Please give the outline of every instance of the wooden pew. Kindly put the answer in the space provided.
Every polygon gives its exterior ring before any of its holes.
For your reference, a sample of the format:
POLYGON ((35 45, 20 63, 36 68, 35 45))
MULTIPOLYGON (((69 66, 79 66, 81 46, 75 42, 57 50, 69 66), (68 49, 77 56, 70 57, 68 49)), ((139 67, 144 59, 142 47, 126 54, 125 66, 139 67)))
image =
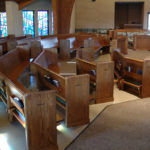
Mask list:
POLYGON ((5 55, 0 57, 0 63, 1 67, 0 68, 0 72, 4 73, 6 75, 12 79, 17 79, 18 77, 24 70, 29 64, 29 52, 24 50, 25 49, 21 49, 17 48, 18 49, 15 49, 11 51, 5 55))
POLYGON ((9 116, 9 120, 12 121, 13 118, 16 118, 21 124, 25 129, 27 138, 27 145, 29 150, 34 150, 35 148, 38 150, 45 149, 45 150, 49 149, 56 150, 58 149, 57 144, 56 120, 56 96, 54 91, 42 91, 37 89, 36 92, 31 92, 26 86, 21 83, 19 79, 21 74, 24 72, 29 64, 28 57, 29 59, 28 55, 26 56, 24 52, 17 49, 13 50, 0 58, 0 65, 2 66, 0 69, 0 82, 3 93, 1 91, 0 96, 6 105, 9 116), (41 141, 41 135, 44 140, 41 141), (42 122, 42 127, 41 125, 40 121, 41 122, 42 122), (39 119, 40 116, 40 120, 39 119))
POLYGON ((134 50, 150 50, 150 36, 148 35, 135 35, 134 38, 134 45, 133 43, 134 47, 134 50))
POLYGON ((90 75, 90 79, 91 85, 92 87, 96 88, 96 103, 102 103, 106 102, 113 101, 113 81, 114 75, 113 77, 114 71, 114 66, 113 62, 99 62, 95 64, 96 63, 91 63, 88 61, 78 58, 76 58, 77 66, 77 73, 80 74, 88 74, 90 75))
POLYGON ((119 82, 118 83, 120 89, 129 91, 133 93, 134 93, 140 97, 144 98, 150 96, 150 92, 149 87, 150 79, 149 75, 150 69, 149 67, 150 61, 149 59, 145 60, 140 60, 132 58, 127 57, 119 52, 120 51, 114 51, 113 58, 113 59, 115 63, 115 74, 119 82))
POLYGON ((43 49, 52 48, 58 48, 58 37, 56 36, 50 36, 46 38, 43 37, 43 39, 41 39, 41 44, 43 47, 43 49))
POLYGON ((77 58, 78 58, 89 61, 94 61, 95 56, 94 55, 94 49, 92 48, 80 48, 77 50, 76 57, 77 58))
POLYGON ((14 118, 18 120, 25 129, 26 135, 27 144, 27 148, 30 150, 34 150, 35 148, 38 150, 44 149, 45 150, 50 149, 54 150, 58 150, 57 141, 56 120, 56 96, 54 91, 49 91, 29 92, 23 85, 16 81, 12 81, 7 78, 5 78, 5 82, 7 87, 7 92, 9 108, 8 110, 9 114, 9 119, 11 122, 14 118), (41 137, 42 135, 42 139, 41 141, 41 137))
POLYGON ((48 55, 49 51, 45 56, 44 52, 43 55, 39 56, 31 65, 31 70, 40 78, 41 84, 41 88, 43 85, 49 89, 54 90, 55 90, 57 94, 56 98, 57 102, 58 105, 65 110, 65 122, 67 127, 82 125, 87 124, 89 121, 89 75, 79 75, 67 76, 65 77, 56 72, 52 71, 49 66, 56 64, 57 60, 51 60, 52 56, 54 58, 51 54, 48 55))
POLYGON ((128 54, 128 41, 127 37, 121 37, 117 39, 113 39, 112 42, 112 47, 111 48, 113 52, 113 49, 119 49, 122 54, 128 54))

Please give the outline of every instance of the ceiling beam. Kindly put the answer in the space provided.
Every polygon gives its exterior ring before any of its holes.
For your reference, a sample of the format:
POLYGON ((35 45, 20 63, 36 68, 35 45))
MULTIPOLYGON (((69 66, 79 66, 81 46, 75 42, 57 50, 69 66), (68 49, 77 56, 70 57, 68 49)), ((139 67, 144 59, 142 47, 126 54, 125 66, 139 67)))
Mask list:
POLYGON ((33 2, 35 0, 4 0, 7 1, 13 1, 17 2, 19 6, 19 10, 23 9, 25 7, 33 2))

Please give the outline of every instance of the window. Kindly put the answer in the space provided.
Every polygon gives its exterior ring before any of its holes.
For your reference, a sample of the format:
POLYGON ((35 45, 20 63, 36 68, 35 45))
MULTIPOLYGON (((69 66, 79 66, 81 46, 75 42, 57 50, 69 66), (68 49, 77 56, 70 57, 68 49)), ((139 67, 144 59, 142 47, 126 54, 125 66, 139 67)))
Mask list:
POLYGON ((35 35, 34 22, 34 15, 33 11, 23 11, 23 29, 24 35, 33 35, 34 36, 35 35))
POLYGON ((48 15, 48 11, 38 11, 38 32, 39 36, 46 35, 50 34, 49 33, 49 22, 48 15))
POLYGON ((7 35, 7 17, 6 12, 0 12, 0 37, 6 37, 7 35))
POLYGON ((148 14, 148 30, 150 30, 150 11, 148 14))

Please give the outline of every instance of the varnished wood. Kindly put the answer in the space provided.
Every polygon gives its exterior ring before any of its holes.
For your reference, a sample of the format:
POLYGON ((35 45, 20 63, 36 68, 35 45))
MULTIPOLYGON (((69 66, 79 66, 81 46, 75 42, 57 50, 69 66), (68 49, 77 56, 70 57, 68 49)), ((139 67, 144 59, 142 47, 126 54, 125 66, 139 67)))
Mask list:
POLYGON ((70 126, 72 126, 83 125, 88 123, 89 121, 89 76, 87 75, 82 75, 78 76, 67 77, 66 82, 65 89, 66 87, 66 91, 67 109, 66 107, 67 115, 66 120, 68 128, 70 126), (74 115, 75 114, 77 115, 74 115))
POLYGON ((114 66, 113 62, 100 62, 96 64, 80 59, 77 58, 76 60, 77 62, 77 73, 79 74, 83 74, 87 73, 91 76, 90 77, 91 82, 95 82, 96 84, 96 103, 101 103, 111 101, 113 101, 113 83, 114 75, 113 77, 114 71, 114 66), (92 75, 91 72, 93 70, 95 70, 96 74, 96 76, 92 75))
POLYGON ((135 35, 134 38, 134 49, 137 50, 150 50, 150 36, 148 35, 135 35))
POLYGON ((150 97, 150 60, 148 59, 149 60, 144 60, 143 72, 143 76, 142 83, 143 81, 142 86, 143 84, 142 91, 142 96, 143 98, 148 97, 150 97))
POLYGON ((121 53, 126 54, 128 54, 128 41, 127 37, 121 37, 117 39, 117 48, 119 48, 121 53))
POLYGON ((56 150, 58 149, 57 142, 56 120, 56 96, 54 91, 46 91, 44 92, 32 93, 25 96, 25 108, 26 122, 26 126, 27 144, 28 150, 39 150, 47 148, 48 149, 56 150))
POLYGON ((149 75, 149 68, 150 70, 149 63, 150 59, 144 60, 140 60, 133 58, 126 57, 126 56, 122 54, 118 51, 114 51, 113 59, 115 63, 115 72, 117 73, 118 71, 118 76, 116 75, 117 76, 118 80, 118 86, 123 90, 125 89, 129 91, 133 92, 138 95, 138 96, 143 98, 148 97, 149 97, 149 92, 150 94, 149 88, 150 90, 149 85, 150 80, 149 75), (131 87, 125 87, 125 85, 129 85, 131 87), (118 77, 119 76, 119 79, 118 77), (132 88, 133 87, 135 88, 132 88))
POLYGON ((94 61, 94 48, 80 48, 77 50, 76 57, 77 58, 78 58, 89 61, 94 61))
POLYGON ((70 40, 60 40, 60 58, 64 60, 69 60, 70 58, 70 40))
POLYGON ((112 62, 101 62, 100 64, 100 62, 96 64, 96 103, 99 103, 112 101, 114 100, 113 95, 114 83, 113 79, 114 81, 114 63, 112 62))
POLYGON ((89 82, 89 77, 88 75, 76 76, 68 77, 64 77, 60 75, 57 73, 45 68, 42 66, 38 64, 32 63, 31 66, 32 71, 36 73, 40 78, 41 84, 45 86, 49 89, 51 89, 55 90, 59 97, 64 100, 66 104, 66 108, 65 117, 67 127, 82 125, 88 123, 89 119, 89 110, 88 112, 89 106, 89 82), (50 77, 54 80, 57 80, 59 83, 59 87, 56 87, 49 82, 44 79, 45 74, 46 75, 50 77), (80 90, 80 96, 78 93, 80 90), (85 81, 86 79, 86 82, 82 82, 85 81), (74 109, 74 111, 71 110, 74 109), (88 91, 87 89, 88 87, 88 91), (84 115, 84 119, 83 117, 84 115))

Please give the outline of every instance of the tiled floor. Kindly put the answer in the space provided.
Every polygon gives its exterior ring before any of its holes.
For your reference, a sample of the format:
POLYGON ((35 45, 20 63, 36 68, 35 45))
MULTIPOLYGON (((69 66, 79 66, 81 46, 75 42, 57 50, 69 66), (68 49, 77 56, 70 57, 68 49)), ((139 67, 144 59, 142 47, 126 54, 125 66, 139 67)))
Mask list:
MULTIPOLYGON (((25 133, 24 129, 18 122, 14 122, 10 124, 8 121, 8 117, 6 112, 5 107, 3 103, 0 103, 0 150, 26 150, 26 144, 25 133)), ((138 99, 138 97, 123 91, 120 91, 115 84, 114 89, 114 102, 101 104, 90 105, 90 121, 92 121, 106 106, 127 101, 132 100, 138 99)), ((74 139, 84 130, 87 125, 82 126, 74 128, 66 128, 64 124, 63 123, 57 127, 58 129, 58 142, 59 150, 62 150, 74 139)), ((110 60, 110 56, 109 55, 105 55, 101 57, 98 59, 102 61, 106 61, 110 60)))

